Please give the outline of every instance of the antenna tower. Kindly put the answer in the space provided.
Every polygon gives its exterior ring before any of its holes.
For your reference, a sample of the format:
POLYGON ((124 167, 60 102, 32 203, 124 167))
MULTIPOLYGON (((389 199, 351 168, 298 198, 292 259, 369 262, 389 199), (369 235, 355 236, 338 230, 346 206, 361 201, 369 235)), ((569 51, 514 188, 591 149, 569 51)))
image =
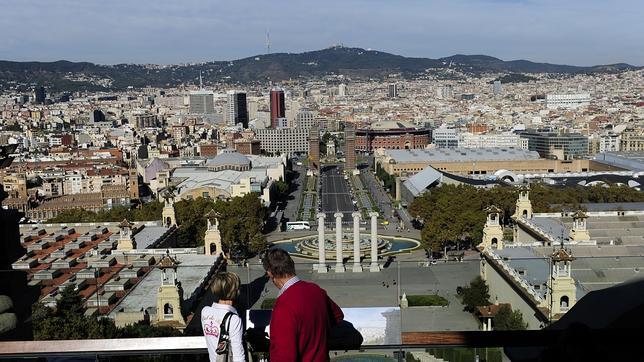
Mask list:
POLYGON ((270 34, 268 30, 267 29, 266 36, 266 44, 267 54, 270 54, 270 34))

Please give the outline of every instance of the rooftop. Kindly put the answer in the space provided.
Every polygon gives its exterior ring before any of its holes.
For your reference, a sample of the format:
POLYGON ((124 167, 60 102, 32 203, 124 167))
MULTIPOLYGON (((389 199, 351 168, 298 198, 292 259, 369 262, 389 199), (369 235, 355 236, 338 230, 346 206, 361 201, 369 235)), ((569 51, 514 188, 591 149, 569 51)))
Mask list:
POLYGON ((449 149, 440 148, 436 149, 395 150, 386 150, 384 153, 397 163, 426 162, 465 162, 488 161, 512 161, 535 160, 540 158, 538 152, 519 149, 507 148, 455 149, 449 149))
MULTIPOLYGON (((177 281, 180 282, 186 299, 195 291, 200 284, 205 275, 206 276, 216 260, 216 256, 211 256, 195 254, 179 254, 173 257, 180 263, 177 269, 177 281)), ((156 306, 156 297, 158 289, 162 279, 162 271, 158 268, 154 268, 121 302, 110 314, 112 318, 119 310, 130 311, 139 311, 147 308, 156 306)))
POLYGON ((207 166, 215 166, 234 165, 238 165, 245 166, 250 164, 250 160, 245 156, 240 153, 235 151, 233 152, 226 152, 229 150, 226 150, 215 157, 211 159, 209 159, 206 163, 207 166))

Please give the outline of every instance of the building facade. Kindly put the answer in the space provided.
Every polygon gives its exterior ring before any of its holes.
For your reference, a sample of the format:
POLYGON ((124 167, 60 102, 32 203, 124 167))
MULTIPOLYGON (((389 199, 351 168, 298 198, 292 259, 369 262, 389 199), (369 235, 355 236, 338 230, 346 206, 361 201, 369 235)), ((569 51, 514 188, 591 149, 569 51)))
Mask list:
POLYGON ((533 130, 527 130, 519 133, 520 137, 528 140, 528 149, 539 153, 542 158, 553 158, 564 159, 580 157, 588 154, 588 138, 578 133, 565 133, 561 134, 549 131, 533 130))
POLYGON ((586 93, 582 93, 580 94, 547 94, 545 98, 546 107, 551 109, 556 108, 573 109, 590 105, 591 98, 590 94, 586 93))
POLYGON ((309 143, 308 138, 310 130, 298 128, 279 128, 277 129, 257 129, 255 135, 255 136, 260 142, 261 149, 267 152, 274 153, 285 153, 289 154, 300 153, 308 153, 309 149, 309 143))
POLYGON ((278 122, 277 124, 279 118, 285 118, 286 115, 284 90, 277 88, 275 88, 270 91, 270 108, 271 128, 278 128, 278 122))
POLYGON ((346 146, 345 155, 345 170, 349 171, 356 169, 356 132, 354 127, 346 125, 345 130, 345 148, 346 146))
POLYGON ((392 83, 388 84, 388 97, 390 98, 394 98, 398 97, 398 85, 395 83, 392 83))
POLYGON ((248 127, 249 115, 248 117, 247 96, 245 92, 232 90, 227 92, 227 107, 226 118, 227 124, 233 126, 237 124, 241 123, 244 129, 248 127))
POLYGON ((189 110, 190 114, 214 114, 214 97, 213 93, 208 91, 201 90, 191 92, 189 96, 189 110))
POLYGON ((432 139, 432 143, 436 145, 437 148, 448 148, 450 149, 459 147, 459 132, 457 129, 453 129, 444 127, 440 127, 433 130, 431 135, 432 139))
POLYGON ((314 171, 318 171, 320 168, 320 132, 318 126, 314 126, 310 128, 309 143, 309 168, 314 171))
POLYGON ((513 134, 475 134, 467 132, 460 134, 459 138, 458 147, 463 148, 511 148, 528 149, 528 139, 522 139, 519 135, 513 134))
POLYGON ((356 150, 366 152, 370 152, 376 149, 384 148, 385 149, 421 149, 426 147, 430 142, 432 131, 428 128, 422 128, 416 127, 408 122, 383 121, 374 123, 367 128, 356 129, 355 133, 356 141, 356 150))

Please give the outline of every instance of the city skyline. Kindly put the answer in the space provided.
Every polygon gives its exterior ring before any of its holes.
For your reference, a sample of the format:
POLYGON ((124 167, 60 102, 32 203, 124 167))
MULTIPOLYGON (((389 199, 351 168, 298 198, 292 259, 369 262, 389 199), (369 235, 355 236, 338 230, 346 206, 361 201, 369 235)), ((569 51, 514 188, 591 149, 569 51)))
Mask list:
POLYGON ((289 1, 273 4, 250 2, 239 4, 198 1, 176 3, 142 3, 110 2, 109 6, 95 2, 58 1, 54 4, 38 0, 24 2, 10 1, 0 15, 0 29, 5 35, 0 42, 0 50, 3 60, 26 61, 52 61, 56 60, 87 61, 99 64, 134 63, 172 64, 237 59, 266 53, 266 36, 270 32, 271 52, 300 52, 324 48, 334 44, 368 48, 411 57, 438 58, 459 54, 485 54, 505 60, 523 59, 539 62, 575 65, 598 65, 624 62, 635 65, 644 65, 644 49, 632 46, 641 42, 642 25, 637 20, 643 16, 644 6, 634 1, 623 1, 617 6, 596 1, 588 2, 569 1, 564 4, 551 1, 464 0, 458 1, 407 2, 404 6, 382 2, 349 1, 320 4, 305 4, 289 1), (53 25, 48 19, 67 19, 53 25))

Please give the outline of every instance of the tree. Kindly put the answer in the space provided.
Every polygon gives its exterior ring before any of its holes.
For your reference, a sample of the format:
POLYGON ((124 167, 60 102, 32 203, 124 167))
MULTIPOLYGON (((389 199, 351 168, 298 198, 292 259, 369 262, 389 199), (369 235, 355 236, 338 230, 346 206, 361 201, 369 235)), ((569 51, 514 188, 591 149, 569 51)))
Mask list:
POLYGON ((83 310, 82 299, 76 290, 74 285, 70 285, 62 290, 60 298, 55 309, 43 305, 37 302, 34 306, 32 314, 34 337, 37 340, 83 339, 108 338, 115 338, 117 334, 117 329, 112 320, 104 317, 100 318, 88 317, 83 314, 83 310))
POLYGON ((525 330, 527 327, 527 323, 525 323, 522 317, 522 313, 518 310, 513 310, 507 305, 502 305, 493 320, 495 330, 525 330))
POLYGON ((174 328, 165 326, 161 327, 153 326, 144 321, 140 321, 138 322, 118 329, 118 336, 121 338, 139 338, 162 337, 182 336, 183 334, 178 330, 174 328))
POLYGON ((74 285, 70 285, 62 290, 56 308, 51 308, 39 303, 34 304, 32 316, 34 339, 39 340, 90 339, 125 338, 159 337, 172 336, 182 336, 181 332, 173 328, 152 326, 143 321, 121 328, 117 328, 113 320, 106 317, 85 316, 82 298, 75 289, 74 285))
POLYGON ((148 221, 161 219, 163 204, 157 200, 143 205, 139 208, 132 210, 124 206, 116 206, 106 210, 102 210, 97 213, 92 211, 81 209, 74 209, 63 212, 47 221, 53 223, 67 223, 90 222, 112 222, 121 221, 126 218, 131 221, 148 221))
POLYGON ((394 195, 396 191, 396 186, 395 177, 386 172, 380 165, 379 163, 376 163, 376 176, 383 182, 385 189, 388 189, 391 194, 394 195))
MULTIPOLYGON (((435 251, 443 249, 447 244, 458 243, 467 247, 478 244, 482 236, 482 228, 486 219, 485 208, 493 204, 503 210, 501 218, 502 225, 512 222, 510 217, 514 212, 517 195, 517 188, 501 186, 488 189, 480 189, 467 185, 443 185, 440 187, 434 188, 414 200, 409 208, 410 214, 424 223, 421 234, 423 247, 430 248, 435 251)), ((579 186, 563 188, 557 188, 544 185, 533 185, 530 191, 530 197, 534 212, 550 212, 559 211, 563 209, 572 210, 579 208, 581 203, 592 202, 623 202, 644 201, 644 193, 628 187, 620 186, 603 187, 599 186, 585 187, 579 186)), ((375 170, 380 179, 387 184, 388 175, 378 165, 375 170)))
POLYGON ((222 232, 222 239, 224 246, 229 252, 234 251, 238 254, 242 254, 244 259, 250 253, 255 253, 264 250, 267 246, 265 237, 262 233, 263 224, 267 216, 267 210, 262 204, 256 193, 250 193, 242 197, 237 197, 227 201, 218 200, 214 207, 221 215, 220 228, 222 232))
POLYGON ((273 185, 271 189, 271 197, 273 200, 282 201, 286 201, 289 193, 289 185, 286 181, 278 180, 273 182, 273 185))
POLYGON ((486 306, 490 304, 489 299, 489 288, 485 281, 479 276, 470 282, 470 285, 466 287, 463 287, 461 292, 462 302, 464 305, 464 310, 471 312, 474 312, 478 306, 486 306))
POLYGON ((174 204, 178 223, 180 226, 177 236, 177 243, 179 247, 196 247, 204 245, 204 237, 207 226, 204 216, 209 210, 214 209, 220 211, 215 207, 216 203, 211 199, 199 197, 199 198, 188 200, 180 200, 174 204))

